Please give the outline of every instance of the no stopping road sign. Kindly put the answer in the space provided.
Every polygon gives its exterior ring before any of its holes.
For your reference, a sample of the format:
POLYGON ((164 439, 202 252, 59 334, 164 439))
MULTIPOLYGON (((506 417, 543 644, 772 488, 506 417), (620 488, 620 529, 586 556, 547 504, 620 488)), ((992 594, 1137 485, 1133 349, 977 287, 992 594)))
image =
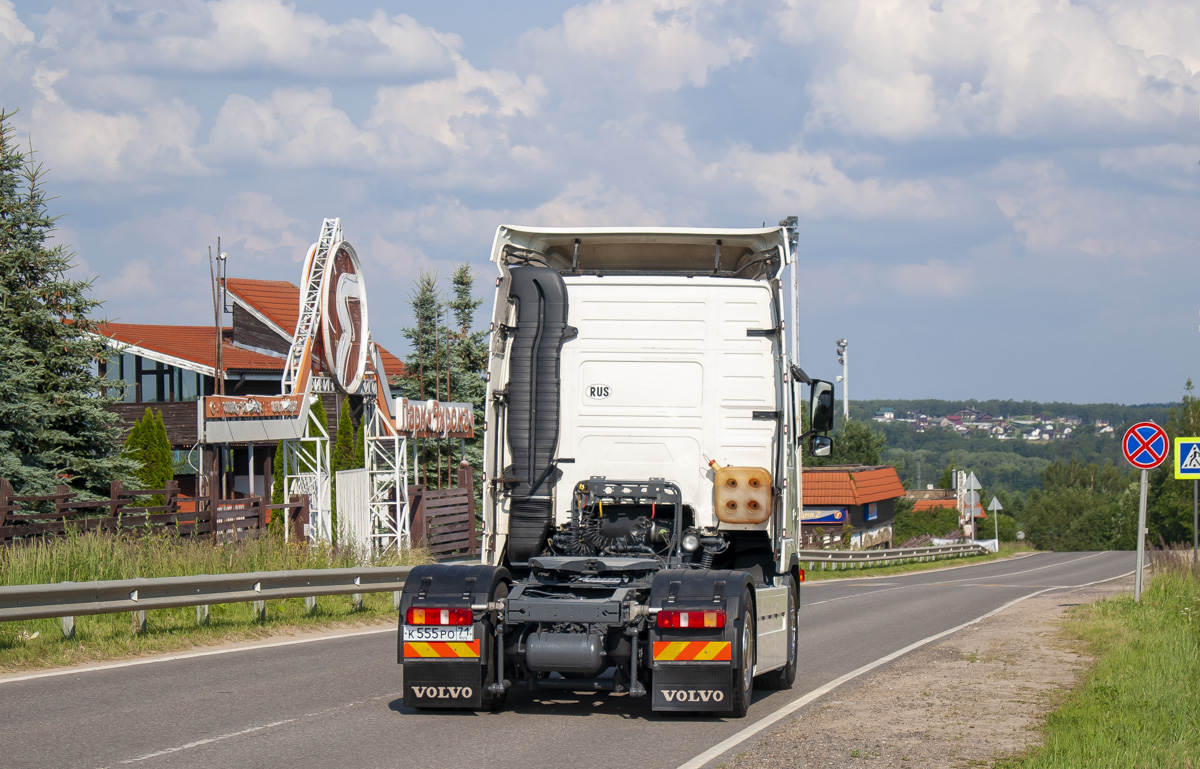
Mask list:
POLYGON ((1130 427, 1124 435, 1122 447, 1125 458, 1137 468, 1146 470, 1155 468, 1164 461, 1167 455, 1170 443, 1165 431, 1154 422, 1141 422, 1130 427))

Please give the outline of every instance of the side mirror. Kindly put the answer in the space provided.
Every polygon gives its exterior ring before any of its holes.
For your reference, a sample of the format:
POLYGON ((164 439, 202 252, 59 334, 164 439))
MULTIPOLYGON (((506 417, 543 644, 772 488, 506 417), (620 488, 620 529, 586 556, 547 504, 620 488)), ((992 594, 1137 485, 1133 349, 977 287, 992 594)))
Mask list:
POLYGON ((831 455, 833 440, 827 436, 815 435, 810 438, 810 448, 811 454, 815 457, 827 457, 831 455))
POLYGON ((834 411, 834 387, 832 383, 821 380, 813 380, 811 384, 811 398, 810 431, 818 433, 828 432, 833 429, 834 411))

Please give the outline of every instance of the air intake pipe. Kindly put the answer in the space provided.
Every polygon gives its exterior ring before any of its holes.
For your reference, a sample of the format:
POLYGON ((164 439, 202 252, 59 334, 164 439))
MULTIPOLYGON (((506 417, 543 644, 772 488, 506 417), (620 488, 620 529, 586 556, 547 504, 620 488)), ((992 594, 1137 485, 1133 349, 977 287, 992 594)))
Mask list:
POLYGON ((550 491, 557 478, 557 470, 552 467, 557 447, 560 418, 560 354, 562 343, 576 332, 567 325, 567 287, 556 269, 537 266, 513 266, 511 270, 510 300, 516 304, 516 322, 510 354, 506 435, 511 450, 512 462, 505 470, 505 475, 518 480, 511 490, 508 553, 510 563, 526 563, 530 557, 541 553, 552 525, 553 511, 550 491))

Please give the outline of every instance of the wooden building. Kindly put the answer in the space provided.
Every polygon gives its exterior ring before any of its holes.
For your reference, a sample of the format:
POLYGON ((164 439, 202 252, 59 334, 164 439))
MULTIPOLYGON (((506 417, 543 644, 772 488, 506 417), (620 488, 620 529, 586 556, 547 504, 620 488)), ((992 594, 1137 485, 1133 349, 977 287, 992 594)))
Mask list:
MULTIPOLYGON (((103 375, 124 387, 113 391, 122 400, 113 407, 128 428, 150 407, 161 412, 176 459, 176 476, 184 493, 195 493, 195 468, 198 461, 198 399, 213 394, 217 373, 217 337, 214 325, 196 326, 108 323, 99 327, 113 353, 100 367, 103 375)), ((231 310, 232 324, 221 329, 221 374, 227 395, 276 395, 281 393, 281 376, 299 314, 299 288, 290 282, 228 278, 226 282, 226 297, 231 310)), ((275 444, 229 446, 221 454, 223 491, 229 496, 269 494, 275 444)), ((335 395, 322 395, 332 437, 340 414, 335 395)), ((403 363, 380 346, 385 369, 391 377, 402 374, 403 363)))

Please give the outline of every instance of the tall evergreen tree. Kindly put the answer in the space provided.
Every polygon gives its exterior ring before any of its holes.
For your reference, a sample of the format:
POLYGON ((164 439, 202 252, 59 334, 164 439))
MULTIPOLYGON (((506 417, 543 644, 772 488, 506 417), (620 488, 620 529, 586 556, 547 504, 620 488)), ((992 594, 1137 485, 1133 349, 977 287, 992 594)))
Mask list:
MULTIPOLYGON (((474 330, 474 314, 483 302, 473 296, 475 274, 466 263, 455 268, 452 278, 452 298, 446 303, 438 289, 436 275, 423 272, 410 299, 415 324, 402 330, 411 347, 404 376, 397 384, 400 394, 411 399, 434 399, 473 403, 480 424, 484 410, 486 387, 484 376, 487 363, 487 332, 474 330)), ((422 478, 428 477, 429 485, 439 485, 435 475, 441 467, 441 484, 455 485, 458 465, 464 453, 457 440, 418 439, 418 455, 422 478)), ((476 438, 464 444, 466 460, 474 467, 477 497, 481 486, 483 444, 481 431, 476 438)))
MULTIPOLYGON (((397 382, 400 395, 413 400, 435 400, 443 390, 439 375, 443 357, 443 339, 445 332, 443 318, 445 309, 437 283, 437 274, 423 271, 410 298, 415 324, 402 330, 410 345, 410 353, 405 362, 405 373, 397 382)), ((437 480, 429 475, 437 468, 439 441, 432 439, 414 439, 417 447, 416 455, 417 465, 414 469, 419 481, 434 487, 438 485, 437 480)))
MULTIPOLYGON (((449 304, 455 325, 454 341, 450 348, 448 364, 451 384, 451 401, 473 403, 477 427, 481 427, 485 410, 486 388, 485 374, 488 360, 487 331, 473 330, 476 310, 484 303, 473 294, 475 275, 468 264, 462 264, 455 269, 452 280, 454 297, 449 304)), ((475 492, 477 497, 481 496, 482 484, 483 440, 482 429, 477 429, 476 438, 465 442, 465 458, 474 469, 475 492)), ((456 461, 450 471, 457 472, 456 461)))
POLYGON ((0 463, 19 494, 50 493, 58 482, 86 495, 106 493, 110 480, 130 480, 134 467, 120 452, 118 417, 105 407, 114 402, 95 366, 107 353, 91 314, 101 303, 87 296, 92 281, 68 278, 73 256, 63 245, 47 245, 56 220, 47 211, 48 200, 42 188, 43 168, 16 145, 11 113, 0 109, 0 330, 0 389, 6 397, 0 416, 0 463))

